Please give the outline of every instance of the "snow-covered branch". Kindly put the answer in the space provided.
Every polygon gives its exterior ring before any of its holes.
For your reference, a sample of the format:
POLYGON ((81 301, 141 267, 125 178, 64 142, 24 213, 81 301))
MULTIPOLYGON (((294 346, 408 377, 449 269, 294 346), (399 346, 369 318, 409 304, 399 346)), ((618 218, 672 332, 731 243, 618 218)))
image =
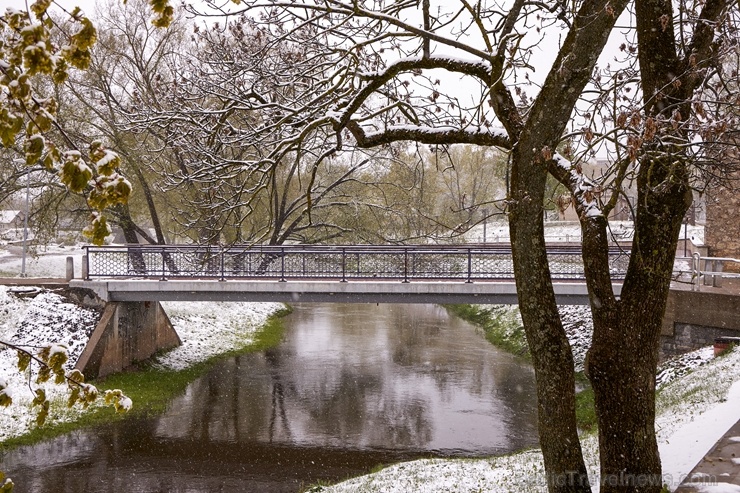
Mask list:
POLYGON ((431 127, 407 125, 399 126, 390 126, 380 130, 367 132, 358 122, 350 121, 347 126, 360 148, 370 148, 399 141, 413 141, 422 143, 440 145, 462 143, 496 147, 506 149, 511 148, 511 142, 507 134, 503 129, 485 128, 468 128, 464 129, 444 127, 431 127))

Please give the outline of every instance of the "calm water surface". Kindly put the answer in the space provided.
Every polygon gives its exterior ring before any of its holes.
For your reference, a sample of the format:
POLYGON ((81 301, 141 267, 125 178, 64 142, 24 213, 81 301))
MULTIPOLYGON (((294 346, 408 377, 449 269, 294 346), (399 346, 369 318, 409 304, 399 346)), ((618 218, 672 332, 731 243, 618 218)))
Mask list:
POLYGON ((16 493, 31 492, 294 492, 319 480, 335 480, 362 473, 378 464, 431 456, 481 456, 506 453, 536 444, 536 411, 533 370, 527 364, 491 346, 475 328, 434 305, 325 305, 296 305, 294 313, 285 319, 286 330, 283 344, 268 351, 228 359, 190 385, 184 395, 173 400, 167 413, 153 419, 128 419, 116 424, 77 432, 34 446, 19 449, 3 456, 0 467, 16 481, 16 493))

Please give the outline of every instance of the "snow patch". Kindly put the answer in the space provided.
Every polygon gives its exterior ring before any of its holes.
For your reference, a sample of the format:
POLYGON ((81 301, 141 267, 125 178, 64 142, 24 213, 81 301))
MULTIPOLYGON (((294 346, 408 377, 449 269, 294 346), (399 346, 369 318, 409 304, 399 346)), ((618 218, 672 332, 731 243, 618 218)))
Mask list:
POLYGON ((740 493, 740 485, 736 485, 728 483, 718 483, 716 484, 692 484, 692 486, 695 490, 700 493, 740 493))

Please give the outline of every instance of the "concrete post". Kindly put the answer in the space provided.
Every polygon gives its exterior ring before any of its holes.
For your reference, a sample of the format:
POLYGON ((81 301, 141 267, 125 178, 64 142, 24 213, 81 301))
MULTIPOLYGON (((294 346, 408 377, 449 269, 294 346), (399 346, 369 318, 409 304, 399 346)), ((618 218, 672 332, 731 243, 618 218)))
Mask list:
POLYGON ((72 279, 74 279, 74 261, 73 257, 69 256, 70 257, 66 257, 66 274, 65 279, 68 281, 72 279))
POLYGON ((83 256, 82 258, 81 265, 81 277, 84 281, 85 280, 89 279, 89 271, 88 260, 87 256, 83 256))

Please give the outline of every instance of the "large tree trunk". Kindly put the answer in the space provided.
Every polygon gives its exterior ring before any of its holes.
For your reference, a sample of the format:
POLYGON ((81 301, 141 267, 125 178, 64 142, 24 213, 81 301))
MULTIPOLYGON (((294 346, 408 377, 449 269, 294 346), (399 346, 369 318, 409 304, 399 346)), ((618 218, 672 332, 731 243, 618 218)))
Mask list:
POLYGON ((660 331, 667 298, 682 218, 690 203, 690 193, 685 175, 676 171, 686 170, 671 159, 643 162, 638 182, 638 202, 635 237, 627 275, 621 294, 621 301, 617 303, 597 294, 607 289, 603 272, 609 264, 598 251, 606 246, 606 235, 591 234, 587 242, 586 228, 605 230, 606 221, 602 218, 599 226, 584 226, 584 257, 590 257, 594 271, 590 274, 592 312, 594 317, 594 339, 587 358, 587 373, 593 385, 599 431, 602 492, 659 492, 662 486, 661 465, 655 433, 655 382, 660 331))
POLYGON ((557 308, 550 274, 544 238, 543 201, 531 197, 543 197, 547 174, 545 167, 533 161, 533 155, 517 151, 528 146, 522 146, 513 152, 510 227, 515 276, 520 310, 535 370, 538 404, 538 428, 550 492, 591 492, 582 455, 575 416, 575 388, 573 356, 557 308))
MULTIPOLYGON (((120 204, 115 207, 114 210, 118 218, 119 224, 122 229, 126 243, 130 245, 134 245, 139 243, 135 225, 130 213, 130 210, 127 204, 120 204)), ((128 251, 129 270, 135 274, 145 274, 147 270, 144 257, 140 249, 131 246, 128 251)))

